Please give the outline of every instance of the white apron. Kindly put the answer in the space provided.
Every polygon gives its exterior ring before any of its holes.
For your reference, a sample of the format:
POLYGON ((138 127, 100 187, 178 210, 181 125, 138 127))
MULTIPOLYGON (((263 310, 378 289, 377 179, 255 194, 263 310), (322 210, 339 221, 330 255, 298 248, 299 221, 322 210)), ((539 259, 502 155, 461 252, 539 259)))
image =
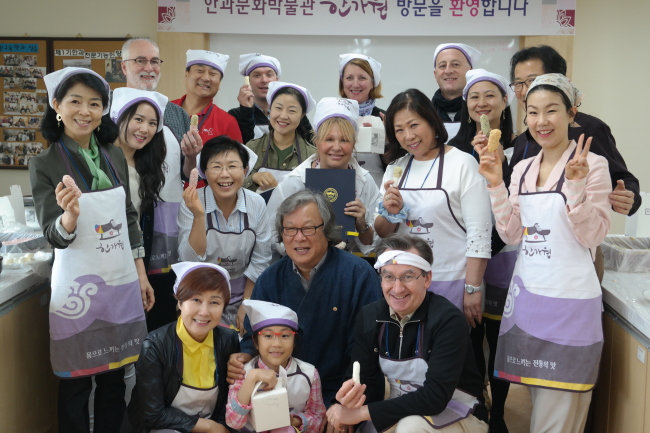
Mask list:
MULTIPOLYGON (((379 355, 380 366, 390 385, 390 400, 415 391, 423 386, 428 368, 428 364, 419 348, 423 346, 423 334, 424 324, 422 320, 418 325, 418 331, 416 357, 405 359, 391 359, 389 353, 385 356, 379 355)), ((421 416, 435 429, 441 429, 468 417, 473 413, 474 409, 479 403, 476 398, 456 388, 447 406, 440 414, 432 416, 421 416)), ((388 341, 388 328, 385 321, 380 328, 379 337, 379 347, 382 347, 382 336, 388 341)), ((376 430, 372 422, 367 422, 361 428, 361 433, 375 433, 376 430)))
MULTIPOLYGON (((202 389, 191 387, 182 383, 180 388, 172 402, 171 407, 181 411, 190 416, 198 415, 199 418, 209 419, 215 409, 218 396, 218 387, 216 384, 213 388, 207 389, 202 389)), ((177 432, 177 430, 165 429, 154 429, 149 433, 166 433, 177 432)))
POLYGON ((459 131, 460 127, 460 122, 446 122, 445 121, 444 126, 448 134, 448 138, 447 143, 457 135, 459 131))
POLYGON ((565 179, 563 171, 555 191, 523 193, 522 189, 530 163, 519 182, 519 203, 524 233, 502 319, 495 363, 495 376, 515 383, 561 390, 580 392, 590 391, 595 386, 603 343, 601 315, 602 309, 602 293, 589 251, 576 240, 567 217, 565 196, 560 192, 565 179))
MULTIPOLYGON (((398 186, 404 202, 409 207, 408 218, 405 223, 399 223, 397 233, 421 236, 433 250, 434 260, 432 271, 432 279, 429 290, 446 298, 463 311, 463 302, 466 268, 466 230, 460 224, 451 211, 447 192, 441 187, 444 165, 445 149, 441 149, 439 156, 439 169, 435 188, 421 188, 425 184, 407 186, 407 181, 413 158, 409 160, 398 186)), ((431 168, 437 162, 433 159, 431 168)))
POLYGON ((156 203, 154 209, 154 224, 152 244, 147 274, 167 273, 171 271, 171 265, 179 262, 178 249, 178 235, 179 231, 177 220, 183 190, 180 172, 181 151, 180 146, 176 138, 168 127, 164 125, 163 129, 166 146, 166 153, 164 170, 165 182, 160 192, 160 196, 163 201, 156 203))
MULTIPOLYGON (((257 172, 266 172, 271 173, 276 180, 278 184, 280 183, 285 176, 295 169, 295 166, 287 169, 273 169, 266 166, 267 165, 268 155, 271 149, 272 141, 271 134, 267 134, 267 140, 266 149, 264 155, 261 165, 257 172)), ((294 143, 294 148, 296 152, 298 159, 297 165, 300 165, 303 161, 301 156, 297 132, 294 143)), ((256 192, 260 194, 271 190, 265 190, 258 188, 256 192)))
MULTIPOLYGON (((256 233, 249 225, 248 215, 244 212, 240 219, 240 233, 220 231, 219 222, 215 211, 206 215, 207 225, 206 235, 207 243, 206 261, 222 266, 229 272, 231 288, 230 302, 223 312, 220 324, 227 327, 236 326, 236 317, 238 309, 242 302, 246 281, 244 273, 249 265, 256 242, 256 233)), ((205 187, 204 202, 204 210, 206 205, 205 194, 213 194, 209 187, 205 187)), ((247 198, 244 193, 244 201, 247 198)))
MULTIPOLYGON (((102 190, 84 192, 79 199, 80 215, 77 221, 76 238, 66 249, 56 249, 51 279, 52 292, 49 311, 51 360, 54 373, 63 378, 88 376, 119 368, 137 360, 140 352, 140 345, 147 334, 139 282, 130 245, 125 205, 125 189, 120 183, 112 164, 105 153, 100 149, 101 154, 108 164, 114 182, 118 186, 102 190)), ((59 143, 59 150, 70 175, 90 189, 78 169, 75 177, 69 161, 74 162, 63 144, 59 143)))
MULTIPOLYGON (((305 409, 310 396, 312 383, 315 369, 311 364, 292 358, 291 363, 287 371, 287 391, 290 413, 295 414, 302 413, 305 409)), ((253 369, 259 368, 258 360, 260 356, 256 356, 244 366, 246 374, 253 369)), ((254 433, 255 431, 249 421, 241 432, 247 432, 254 433)))

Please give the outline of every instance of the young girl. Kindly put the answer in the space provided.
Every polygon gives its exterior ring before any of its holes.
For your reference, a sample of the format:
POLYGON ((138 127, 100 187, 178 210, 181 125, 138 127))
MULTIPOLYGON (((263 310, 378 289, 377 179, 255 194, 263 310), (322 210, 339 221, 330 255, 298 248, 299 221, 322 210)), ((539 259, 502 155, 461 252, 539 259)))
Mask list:
POLYGON ((174 282, 174 274, 170 273, 171 265, 178 262, 178 227, 173 223, 177 217, 182 196, 181 173, 181 148, 176 138, 170 129, 163 125, 163 118, 168 99, 160 93, 129 88, 114 89, 110 115, 120 132, 114 144, 121 148, 127 160, 132 201, 138 213, 143 235, 145 254, 144 261, 155 295, 159 301, 156 306, 147 317, 148 330, 153 330, 175 320, 176 316, 175 309, 176 301, 171 295, 174 282))
POLYGON ((495 377, 529 386, 533 405, 530 432, 583 432, 593 388, 596 382, 603 341, 601 318, 602 298, 601 290, 593 264, 593 253, 608 232, 610 207, 608 196, 612 190, 606 159, 589 152, 590 138, 583 147, 584 135, 576 143, 568 138, 569 124, 574 120, 582 95, 564 75, 546 74, 537 77, 528 90, 526 102, 527 123, 530 133, 543 150, 536 156, 522 161, 513 168, 509 197, 502 178, 501 165, 496 155, 482 148, 479 172, 486 178, 499 235, 509 245, 519 245, 518 256, 503 313, 495 363, 495 377))
MULTIPOLYGON (((226 416, 227 425, 235 429, 240 429, 245 426, 251 432, 255 432, 248 420, 248 415, 252 407, 251 402, 252 392, 256 383, 260 381, 267 383, 266 390, 275 387, 280 365, 287 371, 289 404, 291 412, 291 426, 297 431, 305 433, 318 433, 325 410, 321 392, 321 383, 317 370, 312 365, 291 357, 296 340, 298 321, 296 313, 287 307, 263 301, 245 300, 243 306, 249 318, 254 333, 253 340, 260 354, 245 365, 246 375, 245 380, 238 380, 230 388, 226 416)), ((275 431, 294 431, 279 429, 275 431)))

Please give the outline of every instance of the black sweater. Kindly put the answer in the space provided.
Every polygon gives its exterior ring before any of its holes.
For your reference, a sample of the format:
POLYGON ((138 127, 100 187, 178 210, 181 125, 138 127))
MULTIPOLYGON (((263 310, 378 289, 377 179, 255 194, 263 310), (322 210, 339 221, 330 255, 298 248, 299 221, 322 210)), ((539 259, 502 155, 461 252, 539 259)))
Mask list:
POLYGON ((346 375, 346 380, 352 376, 352 363, 359 360, 361 367, 361 383, 367 384, 366 393, 370 416, 377 431, 382 431, 395 424, 401 419, 411 415, 431 416, 441 413, 447 406, 456 387, 476 397, 480 403, 474 411, 474 416, 487 423, 487 411, 483 404, 482 390, 483 380, 476 367, 466 320, 461 311, 444 297, 428 292, 423 302, 404 327, 400 354, 400 324, 391 318, 387 302, 382 299, 364 307, 357 317, 354 342, 350 366, 346 375), (379 362, 379 354, 386 356, 387 349, 384 337, 379 345, 379 334, 382 324, 386 322, 389 338, 388 349, 393 359, 405 359, 415 357, 418 325, 424 320, 423 346, 419 349, 428 363, 428 367, 423 387, 413 392, 397 398, 384 400, 384 377, 379 362))

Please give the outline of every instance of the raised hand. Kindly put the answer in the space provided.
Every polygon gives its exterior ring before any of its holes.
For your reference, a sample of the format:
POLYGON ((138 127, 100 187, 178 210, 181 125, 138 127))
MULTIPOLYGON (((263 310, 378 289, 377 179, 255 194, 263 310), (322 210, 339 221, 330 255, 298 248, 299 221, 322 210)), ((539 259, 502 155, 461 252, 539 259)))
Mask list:
POLYGON ((487 181, 489 187, 498 187, 503 181, 502 165, 497 152, 487 152, 487 146, 484 147, 478 149, 478 153, 480 157, 479 167, 478 171, 487 181))
POLYGON ((586 177, 589 172, 589 164, 588 166, 587 158, 592 140, 592 136, 588 138, 583 149, 584 134, 581 134, 580 138, 579 138, 575 152, 574 157, 568 161, 565 170, 565 177, 569 180, 580 180, 586 177))

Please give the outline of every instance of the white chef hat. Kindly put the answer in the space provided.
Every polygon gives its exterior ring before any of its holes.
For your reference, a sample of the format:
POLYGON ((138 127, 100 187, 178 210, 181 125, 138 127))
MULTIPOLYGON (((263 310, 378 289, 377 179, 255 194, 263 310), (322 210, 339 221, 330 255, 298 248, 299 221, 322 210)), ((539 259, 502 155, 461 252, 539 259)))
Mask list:
POLYGON ((325 97, 318 102, 314 116, 314 131, 317 132, 321 124, 326 120, 333 117, 340 117, 349 121, 353 126, 356 132, 358 127, 357 123, 359 115, 359 106, 358 101, 349 99, 333 97, 325 97))
POLYGON ((460 43, 450 43, 446 44, 442 44, 438 45, 434 53, 433 59, 434 69, 436 68, 436 60, 439 53, 444 50, 449 49, 456 49, 462 52, 467 59, 469 63, 472 68, 477 64, 481 56, 481 52, 474 48, 468 45, 460 43))
POLYGON ((298 318, 296 313, 288 307, 281 305, 269 302, 254 300, 244 300, 242 304, 245 311, 249 318, 253 332, 256 332, 266 327, 273 326, 286 326, 298 332, 298 318))
POLYGON ((239 64, 239 71, 242 76, 248 76, 255 69, 261 67, 270 67, 275 71, 279 80, 281 73, 281 69, 280 62, 276 58, 257 53, 251 53, 249 54, 244 54, 240 55, 239 64))
POLYGON ((411 252, 399 250, 390 250, 384 252, 378 257, 374 267, 375 269, 379 269, 384 266, 396 264, 401 265, 409 265, 421 269, 426 272, 431 271, 431 264, 427 262, 424 258, 411 252))
POLYGON ((187 62, 186 64, 186 68, 196 64, 202 64, 213 67, 219 70, 223 77, 229 59, 228 55, 218 53, 204 50, 187 50, 186 55, 187 62))
POLYGON ((173 289, 174 294, 176 294, 179 286, 184 277, 192 271, 203 267, 207 267, 215 269, 221 273, 224 277, 228 285, 229 293, 231 292, 230 277, 228 271, 222 267, 211 263, 199 262, 180 262, 171 265, 173 270, 176 275, 176 280, 174 284, 173 289))
POLYGON ((345 67, 351 60, 355 59, 359 59, 364 60, 368 62, 373 73, 373 77, 374 87, 377 87, 381 81, 380 74, 381 68, 381 64, 373 58, 362 54, 352 53, 348 53, 339 55, 339 70, 340 78, 343 79, 343 74, 345 67))
POLYGON ((154 91, 148 91, 124 87, 113 90, 113 93, 110 111, 110 117, 116 124, 123 113, 135 104, 146 102, 150 103, 154 108, 158 114, 159 120, 157 128, 157 132, 161 131, 164 125, 163 121, 164 113, 168 100, 166 96, 154 91))
POLYGON ((285 87, 290 87, 295 89, 299 91, 302 95, 305 101, 306 105, 306 110, 305 114, 309 112, 316 106, 316 102, 311 95, 308 89, 304 87, 295 84, 277 81, 269 82, 268 89, 266 98, 269 105, 271 105, 274 96, 276 92, 285 87))
MULTIPOLYGON (((59 70, 46 75, 45 75, 44 79, 48 94, 49 105, 54 109, 53 102, 55 98, 58 87, 70 77, 77 74, 90 74, 100 79, 100 80, 105 87, 108 94, 110 94, 110 86, 103 77, 91 69, 76 67, 66 67, 59 70)), ((103 109, 102 115, 108 114, 109 110, 109 103, 103 109)))
POLYGON ((508 80, 498 74, 492 73, 483 69, 471 69, 466 74, 466 84, 463 90, 463 99, 467 101, 467 96, 470 89, 476 83, 483 81, 488 81, 493 83, 503 90, 507 97, 507 106, 509 106, 515 98, 514 91, 510 88, 508 80))
MULTIPOLYGON (((258 156, 255 152, 248 147, 240 143, 237 143, 241 146, 246 150, 249 156, 248 168, 245 174, 245 177, 249 176, 251 172, 255 166, 256 162, 257 162, 258 156)), ((205 174, 201 168, 200 164, 201 160, 201 152, 196 157, 196 168, 198 172, 199 176, 205 179, 206 178, 205 174)))

